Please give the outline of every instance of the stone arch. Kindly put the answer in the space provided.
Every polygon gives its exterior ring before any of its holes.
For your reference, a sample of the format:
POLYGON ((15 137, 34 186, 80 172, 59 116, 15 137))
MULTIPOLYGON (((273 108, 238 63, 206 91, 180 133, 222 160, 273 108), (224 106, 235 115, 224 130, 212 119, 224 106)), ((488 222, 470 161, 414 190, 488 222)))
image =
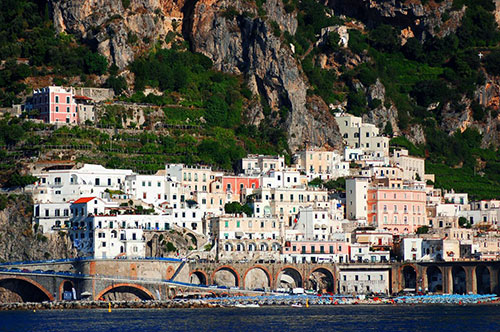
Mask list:
POLYGON ((291 266, 284 266, 277 274, 275 280, 277 288, 288 288, 303 287, 303 279, 302 275, 295 267, 291 266))
POLYGON ((492 293, 491 288, 491 276, 490 271, 486 265, 480 265, 475 268, 475 272, 477 287, 477 293, 480 294, 490 294, 492 293))
POLYGON ((453 266, 451 273, 452 275, 453 286, 452 293, 457 294, 466 294, 467 290, 466 281, 467 283, 467 277, 465 269, 461 266, 453 266))
POLYGON ((208 283, 209 279, 207 274, 204 271, 200 270, 195 270, 191 272, 190 273, 190 283, 195 284, 208 285, 208 283))
POLYGON ((272 276, 268 269, 264 266, 260 265, 255 265, 246 270, 243 276, 243 288, 248 289, 266 288, 270 288, 272 284, 272 276))
POLYGON ((194 234, 190 232, 186 232, 186 238, 190 238, 189 239, 196 249, 198 249, 198 240, 196 236, 195 234, 194 236, 194 234))
POLYGON ((154 300, 155 298, 153 294, 149 290, 144 287, 140 285, 127 283, 120 283, 118 284, 110 285, 100 292, 95 298, 96 301, 101 299, 106 300, 154 300))
POLYGON ((174 276, 176 270, 172 265, 168 265, 166 271, 165 277, 168 281, 169 280, 174 276))
POLYGON ((443 274, 441 268, 435 265, 430 265, 432 266, 427 267, 426 271, 427 283, 427 287, 428 291, 433 292, 443 292, 443 274))
POLYGON ((25 277, 17 276, 7 276, 5 277, 0 277, 0 298, 2 302, 32 302, 55 301, 54 296, 41 285, 35 281, 25 277))
POLYGON ((335 293, 335 277, 333 272, 329 268, 323 267, 317 267, 312 270, 309 276, 308 280, 310 288, 315 290, 319 293, 324 292, 335 293))
POLYGON ((417 271, 414 265, 409 264, 407 265, 403 265, 400 269, 401 285, 403 289, 416 291, 417 289, 417 271))
MULTIPOLYGON (((68 280, 64 280, 60 283, 59 288, 59 300, 63 300, 63 298, 64 292, 68 291, 72 292, 72 289, 75 288, 74 284, 72 281, 68 280)), ((74 301, 74 299, 72 294, 72 298, 74 301)))
POLYGON ((223 265, 216 269, 212 274, 211 279, 213 284, 231 287, 236 286, 234 287, 239 287, 241 283, 240 276, 236 270, 231 266, 227 265, 223 265))

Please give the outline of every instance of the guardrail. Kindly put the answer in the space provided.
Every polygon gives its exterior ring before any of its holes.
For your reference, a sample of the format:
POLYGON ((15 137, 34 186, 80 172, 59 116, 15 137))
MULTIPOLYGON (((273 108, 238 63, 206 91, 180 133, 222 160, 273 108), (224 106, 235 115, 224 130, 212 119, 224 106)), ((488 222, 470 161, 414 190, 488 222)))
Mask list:
POLYGON ((91 261, 93 260, 97 261, 102 260, 102 261, 109 260, 144 260, 149 261, 151 260, 177 262, 181 262, 185 260, 179 258, 159 257, 131 257, 123 256, 116 258, 107 258, 85 257, 69 258, 65 259, 47 260, 26 261, 8 262, 0 263, 0 266, 24 265, 43 264, 65 263, 68 262, 91 261))

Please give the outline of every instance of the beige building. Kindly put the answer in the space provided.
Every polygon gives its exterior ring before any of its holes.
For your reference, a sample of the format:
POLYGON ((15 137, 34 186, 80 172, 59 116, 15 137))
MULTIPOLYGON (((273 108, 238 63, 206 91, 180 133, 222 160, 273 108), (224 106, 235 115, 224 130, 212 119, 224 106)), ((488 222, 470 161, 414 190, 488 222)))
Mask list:
POLYGON ((180 164, 167 164, 165 168, 166 176, 175 178, 183 184, 181 185, 187 186, 192 191, 207 191, 210 183, 216 179, 216 177, 220 177, 223 176, 223 172, 215 171, 209 166, 196 166, 180 164))
POLYGON ((334 179, 347 176, 349 175, 349 162, 343 161, 342 155, 338 152, 321 148, 309 149, 299 152, 294 155, 294 163, 297 169, 305 172, 310 180, 318 177, 323 180, 334 179))
POLYGON ((408 155, 408 150, 404 149, 395 150, 391 159, 391 163, 396 166, 402 169, 403 173, 403 180, 420 180, 424 179, 425 171, 425 159, 408 155))
POLYGON ((225 215, 211 219, 211 225, 212 235, 216 242, 218 258, 222 260, 257 260, 262 259, 269 260, 271 259, 278 260, 280 253, 284 231, 283 223, 279 221, 277 217, 261 217, 235 216, 225 215))
POLYGON ((330 203, 327 190, 312 188, 261 188, 254 191, 254 212, 256 216, 277 216, 280 221, 284 222, 285 227, 290 227, 300 210, 307 207, 324 208, 330 208, 330 203))
POLYGON ((255 155, 248 155, 247 157, 242 159, 240 167, 243 173, 249 175, 259 174, 264 173, 270 170, 282 170, 286 167, 284 156, 255 155))

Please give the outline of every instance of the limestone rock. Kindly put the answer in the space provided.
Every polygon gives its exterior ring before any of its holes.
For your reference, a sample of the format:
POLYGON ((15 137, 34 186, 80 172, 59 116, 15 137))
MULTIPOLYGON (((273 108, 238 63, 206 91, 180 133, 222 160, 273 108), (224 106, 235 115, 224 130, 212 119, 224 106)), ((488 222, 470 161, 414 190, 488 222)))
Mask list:
POLYGON ((456 31, 465 12, 464 7, 460 10, 450 11, 453 4, 453 0, 446 0, 438 2, 432 0, 424 4, 420 1, 370 0, 355 0, 351 1, 337 0, 328 0, 327 5, 333 9, 337 16, 341 14, 359 19, 371 27, 384 23, 400 28, 408 38, 412 33, 419 39, 424 40, 429 36, 434 36, 443 37, 456 31), (451 17, 444 22, 442 17, 446 11, 451 17))
MULTIPOLYGON (((247 15, 239 15, 233 18, 229 18, 224 15, 225 10, 231 6, 239 12, 250 12, 255 14, 255 9, 243 0, 230 1, 201 0, 195 3, 188 23, 191 28, 189 37, 194 51, 202 53, 212 60, 216 69, 245 76, 253 93, 264 98, 272 109, 277 110, 281 107, 287 107, 290 111, 288 117, 283 123, 288 133, 288 143, 294 151, 306 142, 313 145, 321 145, 326 144, 337 147, 341 141, 335 121, 329 117, 327 106, 318 108, 316 104, 311 104, 312 112, 308 106, 306 95, 308 84, 301 71, 288 46, 282 44, 281 40, 272 33, 268 23, 257 17, 252 18, 247 15)), ((265 3, 268 14, 283 11, 281 1, 270 1, 265 3)), ((291 31, 296 27, 296 22, 292 15, 282 14, 289 18, 279 20, 285 29, 291 31)), ((258 110, 251 113, 256 125, 263 117, 258 110)))
POLYGON ((144 51, 156 42, 164 40, 168 32, 180 30, 178 22, 182 21, 183 15, 182 10, 185 0, 130 0, 130 5, 125 9, 122 0, 48 0, 54 24, 57 31, 75 35, 79 39, 96 46, 97 50, 108 58, 108 62, 114 62, 121 70, 132 61, 137 53, 144 51))

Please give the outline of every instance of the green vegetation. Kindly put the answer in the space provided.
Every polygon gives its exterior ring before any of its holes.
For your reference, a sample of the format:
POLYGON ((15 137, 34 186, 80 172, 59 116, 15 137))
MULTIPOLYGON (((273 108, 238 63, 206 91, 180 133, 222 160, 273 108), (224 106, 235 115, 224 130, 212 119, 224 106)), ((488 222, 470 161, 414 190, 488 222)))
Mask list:
POLYGON ((230 214, 239 214, 243 213, 248 216, 252 216, 253 214, 253 209, 250 205, 246 204, 243 205, 238 202, 232 202, 230 203, 226 203, 224 207, 225 213, 230 214))
POLYGON ((28 77, 40 77, 49 75, 62 77, 79 76, 90 74, 96 74, 101 75, 107 71, 107 62, 105 58, 87 47, 77 45, 71 36, 64 34, 56 34, 49 16, 48 2, 44 1, 22 0, 6 0, 0 2, 0 61, 5 61, 5 65, 0 70, 0 106, 9 107, 20 101, 18 95, 30 87, 23 81, 28 77))

